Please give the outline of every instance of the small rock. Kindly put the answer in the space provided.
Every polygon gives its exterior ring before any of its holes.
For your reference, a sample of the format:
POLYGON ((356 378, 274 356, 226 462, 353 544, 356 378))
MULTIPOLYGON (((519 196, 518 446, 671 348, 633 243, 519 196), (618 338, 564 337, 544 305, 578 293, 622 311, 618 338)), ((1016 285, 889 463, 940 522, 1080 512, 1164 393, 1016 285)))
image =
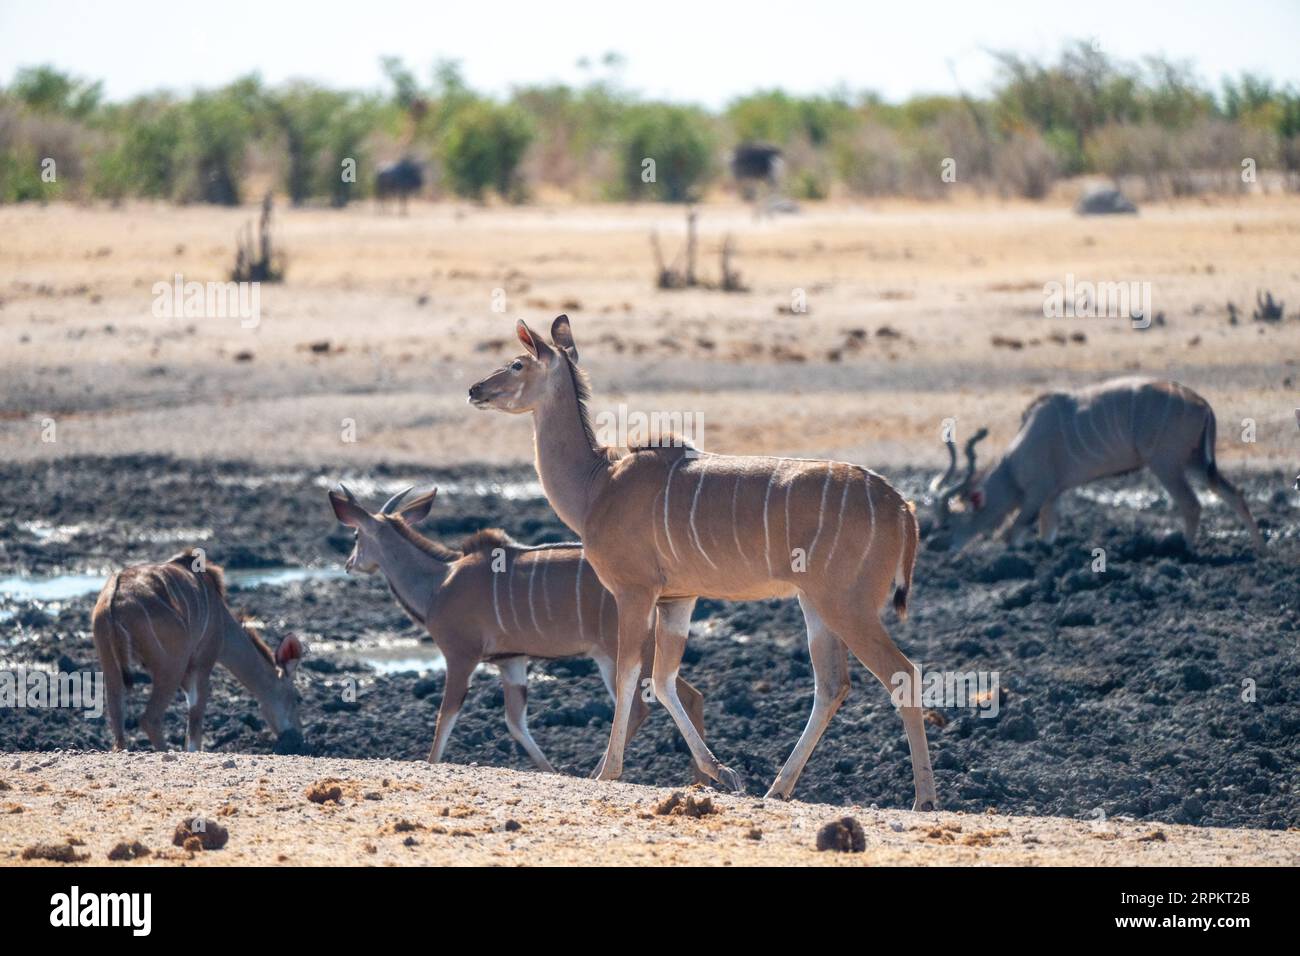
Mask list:
POLYGON ((818 851, 855 852, 864 852, 866 844, 864 832, 859 822, 854 817, 846 816, 822 826, 817 835, 816 846, 818 851))
POLYGON ((196 850, 219 850, 227 844, 229 836, 228 829, 212 821, 197 818, 192 821, 183 821, 176 826, 173 837, 173 845, 181 847, 192 852, 196 850))

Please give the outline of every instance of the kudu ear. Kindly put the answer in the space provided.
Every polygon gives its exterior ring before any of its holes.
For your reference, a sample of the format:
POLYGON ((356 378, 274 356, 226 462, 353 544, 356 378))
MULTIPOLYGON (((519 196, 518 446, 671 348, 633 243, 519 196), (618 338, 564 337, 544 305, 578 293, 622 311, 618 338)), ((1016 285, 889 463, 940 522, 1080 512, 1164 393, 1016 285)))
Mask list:
POLYGON ((291 677, 305 653, 305 646, 296 634, 289 633, 280 643, 275 654, 276 663, 284 672, 291 677))
POLYGON ((358 528, 364 519, 369 518, 369 514, 347 491, 343 486, 339 485, 337 490, 330 490, 329 495, 329 500, 338 521, 348 527, 358 528))
POLYGON ((554 345, 563 350, 575 365, 578 361, 578 354, 567 315, 562 314, 554 320, 551 329, 551 338, 554 345))
POLYGON ((517 336, 528 352, 536 359, 540 361, 545 360, 552 354, 552 349, 541 340, 526 324, 523 320, 517 320, 516 329, 517 336))
POLYGON ((420 494, 412 500, 402 506, 397 515, 407 524, 413 526, 420 523, 428 517, 437 493, 437 487, 420 494))

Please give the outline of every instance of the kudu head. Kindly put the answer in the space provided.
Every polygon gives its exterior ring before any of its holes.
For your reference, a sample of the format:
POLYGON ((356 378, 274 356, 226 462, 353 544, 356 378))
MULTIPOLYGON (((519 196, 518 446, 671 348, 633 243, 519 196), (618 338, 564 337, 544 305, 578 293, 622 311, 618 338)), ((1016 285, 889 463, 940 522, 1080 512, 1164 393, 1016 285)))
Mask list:
POLYGON ((950 461, 946 472, 932 480, 930 487, 933 497, 936 525, 949 535, 949 550, 958 551, 977 536, 996 530, 1016 504, 1012 490, 1002 478, 1000 468, 977 470, 975 446, 987 436, 987 429, 981 428, 965 442, 966 468, 959 476, 957 448, 952 438, 946 441, 950 461), (953 501, 960 503, 961 511, 953 511, 953 501))
POLYGON ((414 486, 408 487, 392 496, 378 512, 372 513, 365 508, 346 487, 341 484, 329 493, 330 503, 338 520, 355 531, 354 547, 345 565, 346 572, 374 573, 380 569, 385 549, 396 544, 397 531, 392 528, 391 522, 398 521, 414 526, 425 519, 429 514, 437 492, 436 488, 421 492, 407 500, 414 486))
POLYGON ((490 408, 516 414, 532 411, 570 379, 569 363, 565 361, 564 356, 576 365, 578 357, 567 316, 561 315, 554 320, 551 330, 551 343, 546 343, 521 320, 517 322, 516 333, 526 351, 469 388, 468 402, 482 409, 490 408))
MULTIPOLYGON (((295 633, 287 633, 272 655, 275 666, 274 678, 264 678, 262 692, 258 695, 259 705, 263 718, 277 737, 276 752, 284 754, 298 753, 304 746, 302 724, 299 710, 301 699, 294 682, 298 667, 305 654, 305 645, 295 633)), ((268 646, 252 622, 242 617, 238 624, 254 643, 269 651, 268 646)))

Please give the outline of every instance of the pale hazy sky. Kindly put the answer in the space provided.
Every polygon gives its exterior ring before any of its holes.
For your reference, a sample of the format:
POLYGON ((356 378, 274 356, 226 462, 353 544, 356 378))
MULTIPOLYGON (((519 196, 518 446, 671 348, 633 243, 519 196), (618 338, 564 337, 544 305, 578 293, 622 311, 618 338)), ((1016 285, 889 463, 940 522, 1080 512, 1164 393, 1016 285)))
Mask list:
POLYGON ((86 77, 103 79, 110 100, 164 88, 179 92, 219 85, 255 69, 270 83, 307 77, 341 88, 383 89, 380 55, 402 56, 424 81, 435 58, 459 59, 472 87, 500 94, 521 83, 583 80, 576 61, 615 50, 627 59, 620 81, 645 95, 718 106, 738 94, 776 85, 800 93, 828 91, 837 86, 875 91, 893 101, 917 92, 953 92, 952 69, 967 91, 982 92, 995 73, 989 48, 1053 57, 1068 38, 1089 38, 1117 57, 1133 60, 1156 53, 1193 61, 1200 76, 1217 89, 1220 78, 1250 69, 1279 81, 1300 82, 1300 0, 1093 0, 988 0, 984 2, 803 0, 728 2, 724 0, 606 0, 599 2, 461 0, 457 3, 343 0, 188 3, 178 0, 0 0, 0 83, 9 83, 17 66, 48 62, 86 77))

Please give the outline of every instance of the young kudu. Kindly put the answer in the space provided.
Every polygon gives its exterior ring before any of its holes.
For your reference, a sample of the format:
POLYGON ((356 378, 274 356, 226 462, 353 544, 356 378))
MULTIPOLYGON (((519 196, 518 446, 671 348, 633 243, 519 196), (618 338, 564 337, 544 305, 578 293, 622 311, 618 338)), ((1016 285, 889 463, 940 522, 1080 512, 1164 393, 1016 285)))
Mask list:
MULTIPOLYGON (((567 316, 553 323, 549 345, 519 321, 516 332, 527 351, 470 389, 469 400, 477 406, 533 415, 537 470, 546 496, 562 520, 581 536, 588 560, 617 603, 619 634, 615 676, 616 716, 598 778, 618 778, 645 645, 655 636, 653 687, 689 744, 699 769, 732 790, 740 789, 736 773, 719 763, 691 724, 674 685, 696 599, 752 600, 797 596, 804 613, 815 676, 814 710, 768 795, 788 797, 819 738, 849 690, 846 647, 889 689, 902 674, 918 687, 919 671, 892 642, 878 615, 892 592, 899 615, 905 612, 917 543, 917 526, 911 507, 882 477, 857 466, 837 462, 702 454, 685 447, 635 447, 622 454, 597 444, 586 410, 587 390, 567 316)), ((936 798, 921 710, 915 706, 900 708, 911 752, 917 809, 934 809, 936 798)))
POLYGON ((287 635, 273 654, 255 630, 235 618, 227 604, 222 569, 182 551, 164 563, 133 566, 113 574, 102 589, 92 613, 92 635, 105 677, 107 712, 117 751, 127 748, 124 719, 125 688, 131 686, 129 668, 132 654, 147 669, 152 681, 151 695, 139 723, 155 749, 165 749, 162 720, 177 691, 183 688, 188 701, 187 751, 202 750, 202 725, 213 665, 219 661, 254 695, 267 722, 276 735, 278 752, 295 752, 303 744, 294 674, 305 648, 296 636, 287 635))
POLYGON ((976 473, 974 446, 988 434, 983 428, 966 443, 967 471, 958 479, 956 445, 948 440, 949 469, 931 484, 940 526, 951 530, 950 547, 956 551, 978 535, 994 533, 1017 511, 1006 532, 1008 540, 1020 541, 1036 520, 1043 539, 1054 541, 1057 529, 1055 502, 1064 491, 1098 479, 1148 467, 1168 492, 1182 516, 1187 546, 1193 546, 1199 524, 1200 504, 1186 477, 1190 473, 1201 477, 1217 495, 1232 507, 1249 531, 1256 549, 1261 551, 1265 543, 1241 493, 1217 469, 1214 450, 1217 421, 1206 400, 1178 383, 1122 377, 1071 393, 1051 393, 1040 396, 1023 414, 1021 428, 1002 457, 987 473, 976 473), (965 510, 956 514, 949 509, 953 498, 961 500, 965 510))
MULTIPOLYGON (((616 605, 586 560, 580 544, 557 544, 526 548, 498 529, 484 530, 466 539, 456 551, 422 536, 413 526, 428 517, 437 489, 406 499, 410 488, 393 496, 376 514, 365 509, 345 487, 328 495, 338 521, 356 531, 355 545, 346 565, 348 572, 382 573, 398 603, 416 623, 428 630, 444 657, 447 675, 428 761, 440 762, 476 666, 484 662, 498 664, 503 685, 508 730, 541 771, 555 772, 527 728, 527 660, 585 656, 594 660, 611 696, 617 643, 616 605)), ((675 686, 686 703, 692 726, 703 736, 703 696, 680 677, 675 686)), ((648 706, 638 695, 633 705, 631 735, 648 714, 648 706)), ((641 668, 648 677, 650 662, 648 653, 641 668)))

